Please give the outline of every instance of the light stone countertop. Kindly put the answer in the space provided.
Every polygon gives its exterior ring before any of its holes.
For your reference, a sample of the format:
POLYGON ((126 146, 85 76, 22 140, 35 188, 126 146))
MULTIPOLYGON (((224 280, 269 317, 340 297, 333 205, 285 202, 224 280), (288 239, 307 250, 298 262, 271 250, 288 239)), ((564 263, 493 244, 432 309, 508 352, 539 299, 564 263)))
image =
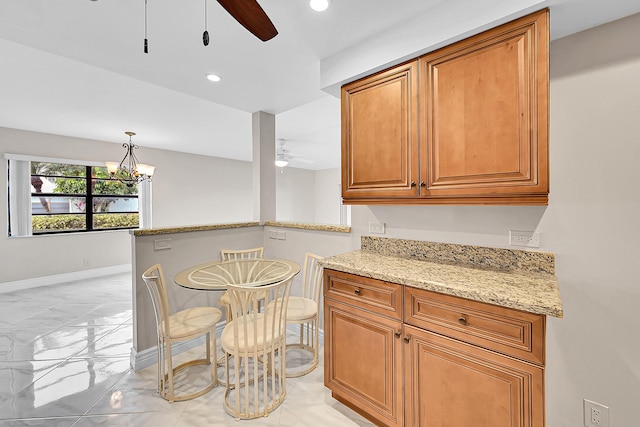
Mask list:
POLYGON ((538 314, 547 315, 561 318, 563 314, 562 305, 558 284, 554 274, 517 270, 510 270, 468 265, 459 265, 387 255, 367 250, 358 250, 322 259, 320 263, 325 268, 409 286, 413 287, 538 314))
POLYGON ((259 226, 260 222, 244 222, 240 223, 226 223, 206 225, 183 226, 169 227, 146 229, 138 229, 132 230, 133 236, 157 235, 178 233, 200 231, 214 230, 239 228, 259 226))
POLYGON ((327 231, 332 232, 351 233, 351 227, 342 225, 334 224, 301 223, 299 222, 274 221, 265 221, 264 225, 269 226, 285 228, 300 229, 312 230, 317 231, 327 231))
MULTIPOLYGON (((205 225, 183 226, 167 227, 147 229, 138 229, 132 230, 132 234, 136 236, 155 235, 170 234, 188 232, 214 230, 260 226, 260 222, 243 222, 239 223, 226 223, 205 225)), ((264 225, 267 226, 323 231, 347 233, 351 233, 351 227, 342 225, 324 224, 298 223, 294 222, 265 221, 264 225)))

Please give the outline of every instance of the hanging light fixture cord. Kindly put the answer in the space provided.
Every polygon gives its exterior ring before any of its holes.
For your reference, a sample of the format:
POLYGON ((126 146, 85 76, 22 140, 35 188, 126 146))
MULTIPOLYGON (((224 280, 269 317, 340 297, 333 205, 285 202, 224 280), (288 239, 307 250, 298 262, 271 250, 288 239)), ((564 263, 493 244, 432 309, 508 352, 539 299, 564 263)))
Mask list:
POLYGON ((207 0, 204 0, 204 22, 205 30, 203 33, 203 43, 206 47, 209 43, 208 23, 207 18, 208 13, 207 12, 207 0))
POLYGON ((148 54, 148 47, 147 28, 147 0, 145 0, 144 9, 144 53, 148 54))

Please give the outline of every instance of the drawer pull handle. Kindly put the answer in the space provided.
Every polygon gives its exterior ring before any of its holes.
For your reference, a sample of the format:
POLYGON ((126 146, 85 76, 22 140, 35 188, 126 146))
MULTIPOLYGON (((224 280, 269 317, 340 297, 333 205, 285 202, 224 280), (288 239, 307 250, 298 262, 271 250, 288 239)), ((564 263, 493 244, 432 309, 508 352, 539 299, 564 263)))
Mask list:
POLYGON ((467 321, 466 317, 462 316, 458 319, 458 322, 462 325, 467 325, 467 321))
POLYGON ((396 338, 399 338, 401 336, 401 332, 400 331, 396 331, 394 334, 396 338))
POLYGON ((354 291, 356 295, 360 295, 361 292, 360 289, 355 289, 355 291, 354 291))
POLYGON ((410 341, 410 336, 405 336, 403 339, 405 343, 409 343, 410 341))

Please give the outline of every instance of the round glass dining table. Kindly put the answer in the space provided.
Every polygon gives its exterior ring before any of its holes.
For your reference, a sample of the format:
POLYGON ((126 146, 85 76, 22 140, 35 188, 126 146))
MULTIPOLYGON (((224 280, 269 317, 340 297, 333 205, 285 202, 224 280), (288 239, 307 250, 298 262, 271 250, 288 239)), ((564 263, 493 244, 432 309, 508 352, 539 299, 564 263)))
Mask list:
POLYGON ((248 286, 258 286, 270 284, 291 278, 300 272, 300 265, 293 261, 282 259, 253 259, 247 260, 215 261, 201 264, 184 269, 177 274, 174 279, 175 283, 182 287, 199 290, 226 290, 228 284, 232 284, 248 286))

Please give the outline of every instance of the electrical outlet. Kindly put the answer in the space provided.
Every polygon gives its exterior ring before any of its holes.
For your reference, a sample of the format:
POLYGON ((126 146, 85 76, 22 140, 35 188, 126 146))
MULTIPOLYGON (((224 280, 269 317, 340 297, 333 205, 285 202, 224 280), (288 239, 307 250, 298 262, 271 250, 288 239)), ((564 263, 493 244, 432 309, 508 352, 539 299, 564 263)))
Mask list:
POLYGON ((515 246, 529 247, 540 248, 540 233, 531 231, 519 231, 511 230, 509 233, 509 239, 510 245, 515 246))
POLYGON ((171 239, 157 239, 155 240, 154 241, 154 250, 157 251, 164 250, 168 250, 172 248, 172 243, 171 239))
POLYGON ((385 223, 376 223, 370 222, 369 225, 369 232, 373 234, 385 234, 385 223))
POLYGON ((277 234, 277 230, 270 229, 268 232, 268 237, 271 239, 276 239, 278 238, 277 234))
POLYGON ((584 427, 609 427, 609 409, 608 407, 592 401, 584 399, 584 427))
POLYGON ((284 231, 277 231, 277 239, 280 240, 286 240, 286 232, 284 231))

